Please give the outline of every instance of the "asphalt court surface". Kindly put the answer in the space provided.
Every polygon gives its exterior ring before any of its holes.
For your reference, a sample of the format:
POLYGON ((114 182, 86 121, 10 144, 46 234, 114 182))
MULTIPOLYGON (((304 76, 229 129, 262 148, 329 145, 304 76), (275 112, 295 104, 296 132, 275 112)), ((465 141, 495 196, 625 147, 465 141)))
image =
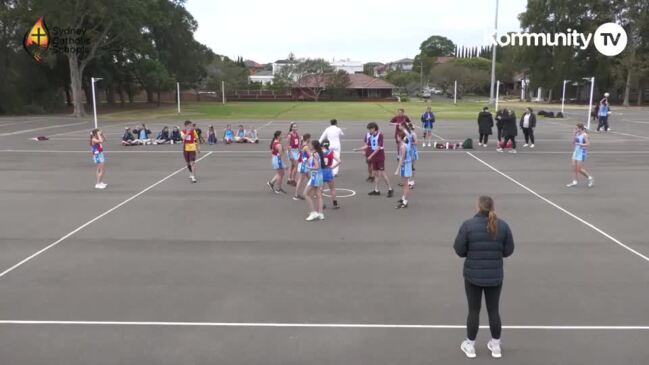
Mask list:
MULTIPOLYGON (((0 118, 0 199, 4 204, 0 224, 0 359, 9 364, 214 364, 461 364, 468 361, 458 349, 464 334, 466 307, 461 274, 462 262, 451 249, 460 222, 472 216, 476 197, 487 193, 495 198, 497 213, 511 225, 516 243, 516 253, 507 260, 501 310, 503 321, 503 364, 644 364, 649 354, 649 310, 649 246, 645 224, 649 219, 648 197, 649 123, 643 124, 643 111, 613 110, 610 133, 592 134, 588 168, 596 178, 594 187, 565 188, 570 179, 571 134, 575 120, 539 119, 535 150, 519 147, 518 155, 496 153, 494 143, 470 152, 420 149, 415 189, 406 210, 394 210, 395 198, 369 198, 363 156, 350 150, 361 145, 366 122, 339 122, 344 129, 343 162, 336 186, 356 192, 354 197, 340 199, 341 210, 325 212, 325 222, 306 223, 307 205, 272 193, 264 184, 272 175, 268 146, 273 130, 288 131, 288 122, 248 121, 242 124, 260 128, 261 144, 203 146, 196 185, 189 183, 178 146, 123 147, 118 144, 124 127, 136 122, 101 123, 108 136, 106 190, 96 192, 87 136, 92 123, 68 118, 0 118), (52 140, 38 143, 28 139, 38 135, 48 135, 52 140)), ((435 128, 436 140, 459 141, 476 135, 475 121, 439 121, 435 128)), ((396 186, 393 129, 386 121, 380 121, 389 155, 386 170, 396 186)), ((488 329, 482 328, 477 339, 479 362, 492 361, 487 351, 488 329)), ((297 122, 301 132, 319 136, 327 121, 297 122)), ((221 133, 226 121, 197 121, 204 132, 211 123, 221 133)), ((155 135, 165 122, 157 121, 148 125, 155 135)))

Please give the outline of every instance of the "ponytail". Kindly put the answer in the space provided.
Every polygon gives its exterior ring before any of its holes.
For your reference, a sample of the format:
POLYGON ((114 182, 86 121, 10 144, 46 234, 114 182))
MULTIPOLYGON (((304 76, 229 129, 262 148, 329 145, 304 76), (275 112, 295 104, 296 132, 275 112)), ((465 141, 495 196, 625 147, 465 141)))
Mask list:
POLYGON ((317 152, 319 154, 320 158, 320 168, 323 168, 325 165, 325 160, 321 144, 320 143, 318 140, 313 140, 312 142, 312 146, 316 153, 317 152))
POLYGON ((91 130, 91 133, 89 141, 89 145, 92 146, 93 146, 93 138, 98 136, 99 129, 98 128, 91 130))
POLYGON ((272 141, 271 139, 270 147, 271 151, 273 148, 274 142, 278 139, 281 134, 281 131, 278 130, 274 132, 274 135, 272 141))
POLYGON ((493 237, 494 239, 497 233, 497 218, 496 214, 492 211, 489 211, 488 215, 487 228, 488 233, 493 237))
POLYGON ((497 234, 497 222, 498 218, 494 211, 494 203, 492 198, 488 196, 480 196, 479 199, 478 204, 480 212, 487 215, 487 231, 494 239, 497 234))

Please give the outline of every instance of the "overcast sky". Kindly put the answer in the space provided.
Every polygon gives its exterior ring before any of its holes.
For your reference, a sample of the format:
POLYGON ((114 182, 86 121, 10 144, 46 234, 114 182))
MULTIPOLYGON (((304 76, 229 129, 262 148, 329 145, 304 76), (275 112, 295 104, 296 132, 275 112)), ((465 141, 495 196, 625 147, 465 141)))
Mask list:
MULTIPOLYGON (((485 35, 493 31, 496 0, 330 0, 319 2, 304 0, 235 0, 225 1, 203 0, 187 0, 186 7, 198 22, 199 26, 194 38, 210 47, 214 52, 234 58, 238 56, 264 63, 286 58, 291 51, 298 57, 321 57, 329 60, 346 58, 364 62, 376 61, 387 62, 407 57, 412 58, 418 53, 421 42, 431 35, 443 35, 460 45, 474 46, 483 44, 485 35)), ((527 0, 500 0, 499 23, 499 32, 519 30, 518 14, 525 11, 527 0)))

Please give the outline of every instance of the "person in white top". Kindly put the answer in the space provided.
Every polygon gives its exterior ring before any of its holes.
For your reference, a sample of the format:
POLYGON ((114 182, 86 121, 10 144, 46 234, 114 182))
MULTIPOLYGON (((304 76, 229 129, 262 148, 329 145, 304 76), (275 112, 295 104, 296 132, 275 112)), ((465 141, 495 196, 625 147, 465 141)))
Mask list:
MULTIPOLYGON (((324 130, 319 140, 321 144, 324 139, 329 140, 330 144, 330 149, 334 151, 334 155, 336 159, 340 159, 341 148, 340 137, 344 135, 342 129, 337 126, 337 120, 333 118, 330 122, 331 125, 324 130)), ((337 176, 338 174, 339 167, 334 167, 333 172, 334 176, 337 176)))

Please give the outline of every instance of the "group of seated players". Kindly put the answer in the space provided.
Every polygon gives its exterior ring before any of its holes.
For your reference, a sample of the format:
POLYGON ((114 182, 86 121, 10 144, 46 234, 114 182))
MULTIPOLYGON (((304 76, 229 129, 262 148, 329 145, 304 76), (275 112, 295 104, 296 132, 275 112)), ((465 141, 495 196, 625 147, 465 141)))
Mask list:
MULTIPOLYGON (((132 128, 126 126, 121 142, 123 146, 170 144, 182 143, 182 138, 179 126, 174 126, 171 132, 168 126, 164 126, 155 138, 151 138, 152 132, 147 127, 145 122, 132 128)), ((223 142, 227 144, 236 143, 260 143, 256 129, 246 129, 240 124, 236 132, 232 129, 229 123, 223 133, 223 142)), ((210 145, 217 144, 218 140, 214 126, 209 126, 207 140, 206 142, 203 136, 202 131, 194 122, 193 126, 197 133, 200 145, 206 143, 210 145)))

